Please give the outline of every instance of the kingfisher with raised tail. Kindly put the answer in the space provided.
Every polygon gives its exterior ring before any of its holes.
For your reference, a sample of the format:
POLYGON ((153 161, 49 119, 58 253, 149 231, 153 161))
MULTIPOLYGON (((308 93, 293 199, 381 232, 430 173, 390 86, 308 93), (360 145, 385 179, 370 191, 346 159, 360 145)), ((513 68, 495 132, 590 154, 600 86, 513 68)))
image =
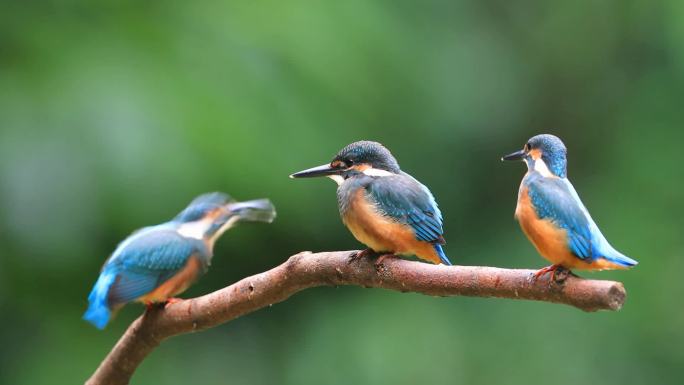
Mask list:
POLYGON ((547 134, 533 136, 521 150, 503 157, 504 161, 525 161, 529 169, 520 186, 515 216, 525 234, 542 256, 553 264, 536 272, 534 277, 538 278, 550 272, 552 281, 558 269, 602 270, 625 269, 635 266, 637 262, 614 249, 602 234, 578 196, 573 186, 567 178, 567 150, 564 144, 558 137, 547 134))
POLYGON ((105 263, 97 280, 88 298, 89 306, 83 318, 101 330, 105 327, 114 313, 128 302, 137 301, 150 305, 154 303, 163 303, 184 291, 201 275, 207 271, 213 255, 213 248, 216 241, 223 233, 238 222, 245 221, 271 223, 276 215, 275 208, 269 200, 261 199, 243 202, 234 201, 227 194, 215 192, 204 194, 196 198, 179 214, 171 221, 158 225, 140 229, 121 242, 105 263))
POLYGON ((359 141, 344 147, 329 163, 292 174, 290 178, 298 178, 326 176, 338 183, 337 195, 339 210, 343 222, 357 240, 369 247, 355 257, 374 253, 381 254, 379 261, 387 255, 412 255, 435 264, 452 265, 442 247, 445 243, 442 224, 442 215, 432 194, 428 188, 400 169, 399 164, 389 150, 379 143, 370 141, 359 141))

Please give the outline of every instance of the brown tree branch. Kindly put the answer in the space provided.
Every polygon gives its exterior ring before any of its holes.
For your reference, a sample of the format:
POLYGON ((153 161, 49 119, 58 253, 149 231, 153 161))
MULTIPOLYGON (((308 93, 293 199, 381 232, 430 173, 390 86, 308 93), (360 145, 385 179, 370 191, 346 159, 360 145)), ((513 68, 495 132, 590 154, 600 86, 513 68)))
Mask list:
POLYGON ((291 257, 284 263, 270 270, 244 279, 230 286, 206 295, 172 304, 165 308, 152 308, 133 322, 86 384, 127 384, 138 366, 152 350, 168 337, 213 327, 272 304, 283 301, 295 293, 310 287, 352 285, 390 289, 405 292, 415 292, 435 296, 457 296, 492 297, 544 301, 570 305, 586 311, 619 310, 625 300, 626 292, 621 282, 588 280, 569 275, 562 283, 550 282, 547 278, 532 282, 529 278, 533 271, 483 267, 433 265, 388 257, 379 266, 370 258, 350 259, 351 251, 313 253, 304 252, 291 257))

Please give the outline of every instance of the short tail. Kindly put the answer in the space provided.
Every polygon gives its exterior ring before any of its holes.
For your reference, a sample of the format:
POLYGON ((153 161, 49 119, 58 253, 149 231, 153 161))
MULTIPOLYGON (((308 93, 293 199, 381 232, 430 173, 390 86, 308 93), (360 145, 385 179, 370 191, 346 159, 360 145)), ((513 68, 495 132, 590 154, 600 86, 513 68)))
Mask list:
POLYGON ((434 244, 434 247, 440 259, 443 264, 448 266, 452 266, 452 264, 446 255, 441 245, 439 244, 434 244))
POLYGON ((231 211, 239 216, 240 220, 271 223, 276 218, 276 211, 274 206, 269 199, 259 199, 243 202, 237 202, 229 204, 229 207, 231 211))
POLYGON ((630 258, 614 250, 610 253, 606 253, 608 254, 603 256, 607 260, 614 263, 627 268, 632 267, 639 263, 635 260, 630 258))
POLYGON ((111 310, 108 303, 108 296, 110 287, 114 282, 116 277, 115 273, 103 271, 94 286, 88 297, 89 306, 83 316, 83 319, 89 322, 99 329, 104 329, 111 317, 111 310))

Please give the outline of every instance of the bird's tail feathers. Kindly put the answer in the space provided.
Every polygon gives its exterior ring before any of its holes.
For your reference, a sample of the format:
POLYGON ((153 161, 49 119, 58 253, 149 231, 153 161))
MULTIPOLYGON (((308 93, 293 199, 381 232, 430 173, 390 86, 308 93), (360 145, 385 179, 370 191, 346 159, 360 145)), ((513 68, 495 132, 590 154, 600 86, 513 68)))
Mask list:
POLYGON ((269 199, 259 199, 242 202, 236 202, 229 204, 229 210, 239 216, 240 220, 258 222, 272 223, 276 216, 276 211, 274 206, 269 199))
POLYGON ((452 264, 446 255, 442 247, 443 246, 439 244, 435 244, 433 245, 443 265, 452 266, 452 264))
POLYGON ((635 260, 630 258, 618 252, 619 251, 612 250, 612 252, 604 256, 605 259, 609 261, 624 267, 633 267, 639 263, 635 260))
POLYGON ((88 297, 89 306, 83 316, 83 319, 89 322, 99 329, 104 329, 111 317, 112 312, 108 304, 108 298, 109 290, 116 278, 116 273, 103 271, 94 286, 88 297))

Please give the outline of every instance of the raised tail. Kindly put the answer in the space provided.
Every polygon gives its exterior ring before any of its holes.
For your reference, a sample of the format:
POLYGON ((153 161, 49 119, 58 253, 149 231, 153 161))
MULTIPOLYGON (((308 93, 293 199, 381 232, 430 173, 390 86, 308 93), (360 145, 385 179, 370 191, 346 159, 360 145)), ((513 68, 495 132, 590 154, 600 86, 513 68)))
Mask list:
POLYGON ((276 211, 274 206, 269 199, 258 199, 249 201, 230 203, 228 207, 231 211, 239 216, 240 220, 271 223, 276 218, 276 211))
POLYGON ((109 290, 116 278, 116 274, 112 272, 103 271, 94 286, 88 297, 89 306, 83 316, 83 319, 89 322, 99 329, 104 329, 111 318, 111 310, 108 303, 109 290))
POLYGON ((452 266, 452 264, 446 255, 441 245, 439 244, 433 244, 434 247, 437 252, 442 263, 443 264, 448 266, 452 266))

